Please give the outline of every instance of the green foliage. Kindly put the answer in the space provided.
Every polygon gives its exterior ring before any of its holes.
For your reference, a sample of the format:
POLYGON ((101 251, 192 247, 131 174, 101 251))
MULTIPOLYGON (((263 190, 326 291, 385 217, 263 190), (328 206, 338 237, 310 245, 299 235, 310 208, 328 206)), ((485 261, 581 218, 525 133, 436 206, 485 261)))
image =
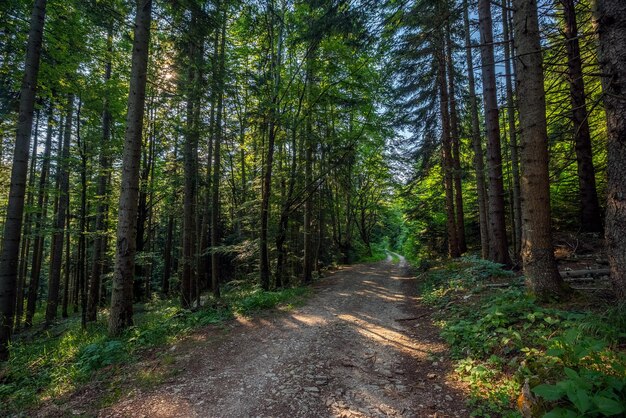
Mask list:
MULTIPOLYGON (((92 378, 95 374, 114 370, 119 366, 136 360, 145 349, 172 343, 199 327, 222 322, 236 315, 248 315, 264 310, 280 307, 288 309, 302 302, 311 290, 307 288, 292 288, 271 292, 266 292, 250 285, 226 290, 221 303, 211 300, 203 308, 193 311, 180 308, 177 300, 160 300, 156 298, 144 305, 138 305, 134 326, 117 338, 110 338, 107 334, 106 324, 102 321, 89 325, 86 330, 81 328, 79 318, 75 317, 57 328, 50 329, 43 335, 37 332, 30 337, 12 343, 10 359, 0 369, 0 404, 3 411, 23 411, 45 399, 58 399, 92 378)), ((143 376, 150 381, 153 376, 143 376)))
POLYGON ((549 349, 545 353, 555 368, 561 370, 561 379, 554 384, 539 384, 532 389, 534 393, 547 401, 553 402, 559 406, 546 415, 552 417, 581 416, 597 417, 618 415, 626 411, 626 354, 611 350, 604 341, 582 335, 578 329, 572 328, 550 341, 549 349))
POLYGON ((306 288, 294 288, 277 291, 264 291, 259 288, 254 287, 249 289, 234 292, 228 299, 230 302, 234 313, 241 315, 248 315, 262 310, 271 309, 284 304, 288 303, 287 307, 288 309, 302 302, 304 297, 308 295, 311 289, 306 288))
POLYGON ((537 398, 535 406, 544 411, 548 417, 591 416, 611 416, 623 413, 626 409, 626 355, 617 348, 624 340, 624 307, 607 309, 603 312, 569 310, 562 306, 541 305, 524 291, 519 280, 492 263, 472 258, 464 259, 440 265, 423 275, 422 293, 424 301, 441 309, 438 322, 442 329, 442 335, 450 345, 452 357, 457 360, 457 372, 471 387, 471 405, 476 416, 517 416, 515 402, 523 386, 526 381, 537 398), (494 278, 509 280, 511 286, 503 289, 481 286, 494 278))

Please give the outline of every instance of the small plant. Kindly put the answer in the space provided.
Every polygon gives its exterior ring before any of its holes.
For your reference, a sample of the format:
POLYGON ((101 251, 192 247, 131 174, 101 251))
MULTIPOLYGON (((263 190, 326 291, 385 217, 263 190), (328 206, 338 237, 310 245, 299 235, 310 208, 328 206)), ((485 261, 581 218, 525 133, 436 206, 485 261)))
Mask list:
MULTIPOLYGON (((179 307, 177 301, 154 299, 141 306, 134 318, 136 324, 119 337, 112 339, 107 334, 106 324, 102 322, 91 324, 83 331, 78 317, 71 318, 55 329, 48 330, 45 338, 16 340, 12 346, 10 359, 0 367, 0 410, 9 414, 23 411, 46 399, 59 398, 100 373, 110 374, 115 379, 115 366, 137 359, 142 350, 174 342, 199 327, 222 322, 236 315, 249 315, 260 310, 301 303, 309 292, 308 288, 296 288, 267 292, 247 284, 232 285, 224 294, 221 302, 213 301, 197 311, 186 310, 179 307)), ((150 386, 163 377, 159 371, 139 374, 135 377, 140 384, 150 386)), ((103 396, 102 405, 106 405, 118 397, 119 387, 111 386, 103 396)))
POLYGON ((422 301, 439 308, 438 321, 442 335, 450 345, 452 357, 457 360, 457 372, 461 378, 469 383, 471 391, 470 404, 476 416, 519 416, 516 405, 519 396, 528 385, 530 398, 537 398, 532 410, 549 418, 614 416, 626 413, 626 355, 615 348, 625 338, 626 310, 623 306, 606 310, 602 313, 572 311, 539 304, 520 287, 513 286, 501 289, 481 286, 492 277, 511 277, 511 273, 502 271, 500 265, 465 257, 422 274, 422 301))
POLYGON ((555 406, 546 416, 553 417, 586 416, 590 417, 611 416, 621 414, 626 411, 626 356, 622 353, 610 351, 605 342, 594 338, 581 336, 577 329, 573 328, 551 342, 551 348, 546 351, 545 355, 554 358, 555 368, 560 366, 564 377, 553 384, 539 384, 532 389, 534 393, 555 406))

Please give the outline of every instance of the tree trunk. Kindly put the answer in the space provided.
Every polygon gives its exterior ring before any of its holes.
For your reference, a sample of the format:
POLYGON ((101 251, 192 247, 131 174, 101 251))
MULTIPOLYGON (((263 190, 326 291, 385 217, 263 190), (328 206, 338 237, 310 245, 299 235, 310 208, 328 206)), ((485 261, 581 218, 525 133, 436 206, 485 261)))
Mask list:
POLYGON ((140 257, 140 262, 135 264, 135 271, 133 283, 133 297, 134 301, 138 302, 145 299, 145 271, 144 267, 145 259, 143 252, 145 247, 146 239, 146 225, 148 214, 148 184, 153 160, 151 152, 154 139, 154 134, 151 128, 154 122, 155 98, 153 95, 149 100, 147 121, 149 127, 147 137, 148 142, 147 146, 142 149, 141 154, 142 154, 139 178, 139 191, 137 215, 136 228, 136 238, 135 251, 140 257))
POLYGON ((472 52, 471 31, 469 20, 468 0, 464 0, 464 17, 465 39, 466 54, 470 110, 472 147, 474 152, 474 167, 476 174, 476 179, 477 197, 479 209, 479 218, 481 245, 481 252, 482 258, 487 259, 489 255, 488 208, 487 196, 485 182, 485 175, 484 160, 477 101, 477 97, 475 89, 475 82, 473 60, 472 52))
MULTIPOLYGON (((103 102, 102 127, 102 140, 99 159, 99 170, 97 188, 97 208, 95 224, 95 236, 93 244, 93 255, 92 268, 89 287, 86 320, 94 323, 97 319, 97 311, 100 298, 101 277, 103 272, 104 256, 104 236, 106 232, 106 214, 108 210, 108 172, 110 169, 110 162, 108 146, 110 141, 111 133, 112 116, 109 107, 109 98, 105 96, 103 102)), ((112 67, 111 58, 113 42, 113 31, 111 25, 108 30, 107 39, 107 60, 105 64, 104 84, 107 85, 111 77, 112 67)))
POLYGON ((518 60, 517 69, 517 91, 524 92, 518 99, 519 105, 521 153, 522 247, 521 253, 527 286, 537 297, 544 300, 553 297, 559 297, 564 293, 565 287, 557 269, 553 250, 551 229, 548 154, 546 112, 543 72, 543 66, 539 32, 536 0, 513 0, 515 36, 518 60))
POLYGON ((624 172, 626 165, 626 101, 624 97, 626 90, 626 3, 622 0, 596 0, 594 9, 594 22, 599 38, 599 64, 603 76, 602 81, 608 133, 607 194, 607 208, 605 234, 611 272, 610 276, 617 296, 622 301, 626 299, 626 178, 624 172))
POLYGON ((132 324, 132 301, 136 231, 137 211, 139 187, 139 174, 141 154, 143 121, 145 102, 145 93, 152 4, 152 0, 137 0, 130 86, 123 159, 118 218, 115 267, 113 282, 109 323, 109 334, 116 335, 132 324))
POLYGON ((504 39, 505 76, 506 80, 507 107, 508 123, 510 146, 512 174, 512 210, 513 216, 512 235, 514 259, 518 260, 521 249, 521 209, 520 186, 519 161, 516 124, 515 115, 515 105, 514 101, 511 62, 511 47, 510 43, 511 39, 509 24, 508 1, 502 0, 502 20, 504 39))
POLYGON ((577 165, 581 211, 580 213, 581 229, 587 232, 602 232, 602 223, 600 207, 597 193, 590 132, 586 102, 585 85, 583 77, 581 52, 579 42, 579 36, 576 18, 576 13, 574 0, 560 0, 564 10, 564 35, 566 39, 566 43, 568 62, 568 78, 570 89, 570 93, 577 165))
MULTIPOLYGON (((271 32, 270 39, 271 61, 270 76, 272 80, 272 95, 268 118, 268 135, 267 154, 265 160, 265 166, 263 170, 262 200, 261 205, 260 255, 260 283, 263 289, 269 290, 270 286, 270 270, 268 242, 269 207, 270 203, 272 174, 275 149, 275 139, 278 128, 277 111, 278 106, 280 81, 280 61, 282 54, 281 46, 282 42, 282 35, 278 37, 278 45, 277 52, 274 48, 274 36, 271 32)), ((271 18, 274 23, 274 18, 273 1, 269 11, 272 15, 271 18)))
POLYGON ((310 51, 306 59, 307 63, 306 82, 307 94, 306 92, 307 109, 305 133, 305 180, 306 196, 304 206, 304 212, 303 237, 304 241, 303 256, 303 282, 306 284, 312 281, 313 262, 314 252, 312 240, 313 197, 313 157, 314 142, 312 125, 313 123, 313 106, 312 89, 314 81, 314 71, 315 55, 316 45, 310 51))
POLYGON ((14 152, 6 220, 4 226, 3 243, 0 258, 0 361, 8 358, 8 344, 10 340, 14 321, 15 296, 21 234, 24 206, 27 173, 34 107, 46 9, 47 0, 35 0, 31 16, 26 54, 24 74, 21 89, 18 122, 14 152))
POLYGON ((168 218, 167 233, 166 238, 164 260, 164 269, 162 283, 162 291, 165 296, 168 296, 170 291, 170 279, 172 267, 172 244, 173 240, 174 220, 174 216, 170 214, 168 218))
POLYGON ((215 251, 219 244, 219 230, 220 202, 219 191, 221 171, 221 145, 223 138, 223 125, 222 127, 224 92, 225 64, 226 57, 225 55, 227 16, 227 10, 226 5, 223 5, 221 34, 219 60, 217 87, 217 105, 216 112, 214 153, 212 206, 211 217, 211 246, 213 251, 211 255, 212 281, 212 289, 215 297, 220 297, 219 281, 219 254, 215 251))
POLYGON ((450 257, 457 258, 461 255, 459 246, 458 235, 455 212, 453 182, 453 165, 452 150, 450 128, 450 120, 448 104, 449 100, 446 80, 445 47, 443 40, 443 36, 440 36, 440 50, 437 54, 438 67, 437 68, 440 103, 442 146, 442 168, 444 180, 448 241, 448 252, 450 257))
MULTIPOLYGON (((23 315, 24 307, 24 290, 28 266, 28 260, 32 241, 31 237, 32 229, 32 213, 27 213, 24 220, 23 233, 24 239, 22 243, 22 248, 20 252, 20 262, 18 274, 18 279, 16 293, 16 308, 15 330, 19 329, 23 315)), ((40 117, 40 113, 38 109, 35 125, 35 131, 33 137, 33 143, 30 163, 26 204, 29 208, 33 206, 34 195, 35 173, 37 162, 38 134, 40 117)))
POLYGON ((496 81, 491 12, 489 0, 479 0, 478 4, 479 20, 481 39, 481 55, 482 67, 483 95, 485 110, 485 122, 488 144, 487 148, 488 170, 489 179, 488 184, 488 190, 490 242, 490 257, 492 261, 508 266, 511 264, 506 233, 504 195, 499 120, 499 114, 496 91, 496 81))
POLYGON ((197 25, 197 15, 192 11, 187 55, 189 59, 189 66, 187 70, 187 115, 185 140, 183 150, 184 172, 183 221, 183 247, 181 287, 181 307, 190 308, 193 302, 193 284, 195 280, 196 232, 195 218, 197 177, 198 173, 197 162, 198 140, 197 121, 194 116, 196 107, 200 106, 196 93, 198 89, 196 75, 197 56, 194 36, 197 25))
MULTIPOLYGON (((38 294, 45 236, 44 231, 44 224, 47 217, 48 187, 48 179, 50 168, 51 149, 53 132, 53 105, 50 103, 46 139, 42 161, 41 173, 39 179, 39 185, 37 201, 37 206, 38 210, 35 216, 35 231, 36 235, 34 240, 30 279, 27 298, 27 304, 25 326, 32 326, 32 321, 35 313, 38 294)), ((59 138, 63 136, 61 131, 59 138)))
POLYGON ((67 209, 69 205, 69 168, 70 146, 72 131, 72 126, 73 106, 74 96, 69 94, 67 104, 67 111, 65 119, 64 136, 62 148, 57 166, 57 180, 59 184, 58 195, 58 203, 52 241, 52 250, 50 264, 50 270, 48 286, 48 296, 46 308, 45 320, 46 326, 50 326, 52 322, 56 319, 61 275, 64 235, 64 229, 66 225, 67 209))
POLYGON ((63 285, 62 308, 62 318, 68 318, 68 308, 70 296, 70 285, 71 263, 71 254, 70 247, 71 249, 70 223, 69 208, 66 208, 66 216, 65 239, 65 263, 63 271, 63 285))
POLYGON ((88 149, 85 141, 81 136, 81 112, 82 102, 79 100, 77 115, 76 137, 80 155, 81 165, 80 171, 81 189, 79 224, 78 257, 77 270, 78 284, 80 292, 81 318, 81 326, 85 329, 87 321, 87 264, 86 260, 87 250, 87 187, 87 169, 88 149))
POLYGON ((451 139, 454 189, 454 193, 456 217, 456 224, 459 250, 461 254, 465 253, 467 249, 465 230, 464 212, 463 201, 460 156, 460 136, 455 87, 453 54, 452 53, 453 46, 451 38, 449 24, 446 27, 446 58, 448 82, 449 96, 450 133, 451 139))

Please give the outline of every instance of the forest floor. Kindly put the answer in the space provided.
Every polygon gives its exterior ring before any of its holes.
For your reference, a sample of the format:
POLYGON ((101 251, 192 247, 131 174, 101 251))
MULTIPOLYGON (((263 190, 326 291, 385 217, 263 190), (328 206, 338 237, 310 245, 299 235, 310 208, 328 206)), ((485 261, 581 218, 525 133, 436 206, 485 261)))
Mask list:
POLYGON ((417 282, 408 273, 404 260, 400 256, 398 264, 389 261, 341 268, 316 284, 314 293, 303 307, 284 313, 275 312, 254 318, 239 318, 224 324, 203 328, 181 342, 135 365, 155 378, 153 384, 139 385, 119 382, 117 398, 104 407, 98 385, 75 394, 60 408, 39 410, 41 416, 69 415, 113 417, 222 417, 279 416, 299 417, 324 416, 349 417, 456 417, 469 416, 465 401, 466 388, 452 374, 452 364, 447 357, 447 350, 430 318, 431 310, 419 302, 417 282))

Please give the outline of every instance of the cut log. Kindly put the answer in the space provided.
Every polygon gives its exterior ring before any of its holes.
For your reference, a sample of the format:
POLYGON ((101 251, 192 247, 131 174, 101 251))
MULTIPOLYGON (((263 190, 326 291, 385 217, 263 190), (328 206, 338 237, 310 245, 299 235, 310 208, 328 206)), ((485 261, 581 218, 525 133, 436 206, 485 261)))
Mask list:
POLYGON ((583 277, 588 277, 607 276, 611 273, 609 269, 586 269, 584 270, 577 270, 561 271, 560 273, 562 277, 566 278, 583 277))

